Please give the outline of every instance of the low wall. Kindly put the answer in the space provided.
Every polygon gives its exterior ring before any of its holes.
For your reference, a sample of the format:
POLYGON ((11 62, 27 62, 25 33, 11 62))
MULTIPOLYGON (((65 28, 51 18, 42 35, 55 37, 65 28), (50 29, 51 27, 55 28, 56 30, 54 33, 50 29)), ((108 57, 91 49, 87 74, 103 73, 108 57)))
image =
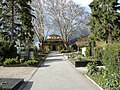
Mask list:
MULTIPOLYGON (((93 62, 91 61, 74 61, 75 68, 76 67, 86 67, 88 63, 93 62)), ((102 66, 104 65, 100 62, 102 61, 96 61, 97 66, 102 66)))

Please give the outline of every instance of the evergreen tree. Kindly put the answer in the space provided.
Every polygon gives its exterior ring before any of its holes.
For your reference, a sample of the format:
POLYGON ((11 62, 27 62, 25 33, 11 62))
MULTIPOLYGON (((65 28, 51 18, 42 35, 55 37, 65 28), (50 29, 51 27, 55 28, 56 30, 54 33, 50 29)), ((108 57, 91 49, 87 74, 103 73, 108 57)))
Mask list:
POLYGON ((4 32, 8 35, 4 36, 8 38, 7 39, 11 41, 14 40, 14 41, 18 39, 19 38, 21 40, 24 40, 25 42, 25 37, 29 37, 29 39, 33 39, 33 34, 32 27, 33 29, 32 23, 32 19, 33 15, 31 13, 32 8, 31 7, 29 3, 32 1, 30 0, 3 0, 2 3, 2 13, 1 18, 2 16, 2 24, 1 22, 2 29, 1 27, 2 32, 4 32), (20 37, 22 38, 20 38, 18 37, 20 37))
POLYGON ((19 11, 20 15, 20 20, 22 24, 22 28, 21 26, 22 32, 21 30, 22 39, 25 40, 29 38, 29 39, 32 44, 33 36, 34 32, 33 32, 32 28, 33 29, 32 21, 32 17, 34 17, 31 13, 32 9, 30 5, 28 3, 32 2, 30 1, 32 0, 19 0, 20 8, 20 13, 19 11))
POLYGON ((19 14, 20 12, 20 17, 19 17, 22 24, 20 35, 20 41, 23 41, 25 44, 25 60, 28 60, 29 51, 30 45, 31 44, 33 43, 33 34, 34 36, 32 21, 32 17, 34 17, 31 13, 32 9, 30 5, 31 1, 32 0, 19 0, 20 10, 19 14))
POLYGON ((2 24, 1 22, 2 26, 1 28, 2 32, 4 32, 5 33, 4 38, 5 39, 9 40, 9 41, 13 42, 17 39, 16 35, 17 36, 19 30, 20 24, 19 23, 20 21, 18 19, 18 5, 17 0, 2 0, 2 16, 1 14, 2 20, 2 24))
POLYGON ((32 20, 33 15, 31 13, 32 9, 30 4, 31 2, 31 0, 3 0, 1 1, 2 3, 2 8, 0 8, 2 10, 1 13, 2 11, 1 18, 1 32, 4 33, 2 32, 6 33, 4 35, 4 39, 8 40, 8 41, 12 42, 13 46, 15 43, 15 41, 19 40, 20 44, 21 42, 25 44, 26 44, 25 47, 28 50, 26 51, 28 56, 29 49, 28 51, 29 47, 28 49, 29 46, 29 43, 32 43, 33 42, 33 38, 34 32, 31 30, 33 29, 32 20))
POLYGON ((93 0, 93 1, 90 5, 92 13, 91 16, 92 14, 92 19, 90 23, 91 25, 91 30, 95 37, 102 40, 106 41, 108 44, 108 42, 112 42, 114 40, 119 40, 120 36, 120 26, 118 24, 119 22, 118 21, 119 13, 117 12, 118 8, 117 4, 118 5, 117 1, 118 3, 118 0, 111 0, 113 1, 109 0, 93 0))

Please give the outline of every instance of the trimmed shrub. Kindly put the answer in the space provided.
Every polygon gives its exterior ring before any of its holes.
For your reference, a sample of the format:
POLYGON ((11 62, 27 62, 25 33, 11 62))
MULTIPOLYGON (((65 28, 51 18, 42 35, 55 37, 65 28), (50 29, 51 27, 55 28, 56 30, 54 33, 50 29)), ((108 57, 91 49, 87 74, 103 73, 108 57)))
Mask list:
POLYGON ((6 58, 4 62, 2 63, 5 65, 9 65, 18 64, 19 62, 18 61, 18 57, 14 58, 6 58))
POLYGON ((38 61, 36 60, 27 60, 29 61, 25 61, 24 64, 27 65, 32 65, 32 66, 38 63, 38 61))

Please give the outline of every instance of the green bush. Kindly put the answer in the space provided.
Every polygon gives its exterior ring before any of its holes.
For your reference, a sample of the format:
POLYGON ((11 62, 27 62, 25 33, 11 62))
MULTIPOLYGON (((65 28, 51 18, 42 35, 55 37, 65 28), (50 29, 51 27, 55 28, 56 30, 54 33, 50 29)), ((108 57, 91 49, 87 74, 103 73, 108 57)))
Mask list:
POLYGON ((120 88, 120 43, 113 43, 115 44, 107 45, 104 51, 103 58, 103 62, 106 67, 107 72, 106 73, 105 75, 106 79, 106 87, 111 90, 119 90, 120 88))
POLYGON ((85 56, 80 52, 78 52, 77 60, 80 61, 81 61, 83 56, 85 56))
POLYGON ((71 48, 73 48, 73 50, 77 50, 77 48, 78 48, 76 44, 73 44, 71 48))
POLYGON ((106 83, 104 73, 107 71, 103 68, 98 68, 98 71, 92 74, 92 79, 96 81, 99 85, 105 89, 106 88, 104 88, 106 83))
POLYGON ((82 59, 82 57, 81 59, 82 55, 78 55, 77 58, 77 60, 81 61, 82 59))
POLYGON ((20 47, 21 52, 22 51, 25 51, 25 47, 20 47))
POLYGON ((28 50, 30 51, 35 51, 35 47, 34 49, 33 47, 28 50))
POLYGON ((85 53, 87 58, 88 57, 90 56, 90 49, 91 51, 90 47, 87 47, 85 53))
POLYGON ((0 90, 5 90, 1 87, 3 86, 0 86, 0 90))
POLYGON ((0 43, 0 57, 2 57, 1 61, 4 62, 5 60, 5 58, 15 58, 17 55, 17 48, 13 46, 15 45, 12 45, 9 41, 1 40, 0 43))
POLYGON ((94 49, 94 57, 98 59, 98 60, 102 60, 103 48, 102 46, 96 46, 94 49))
POLYGON ((42 54, 47 54, 51 51, 44 50, 43 49, 42 54))
POLYGON ((10 43, 8 41, 2 40, 0 42, 0 52, 4 52, 5 50, 9 50, 9 45, 10 43))
POLYGON ((57 47, 59 51, 62 50, 63 47, 64 46, 60 45, 57 47))
POLYGON ((17 48, 13 45, 11 45, 8 51, 5 52, 5 58, 13 58, 17 57, 17 48))
POLYGON ((71 53, 73 51, 69 50, 61 50, 61 53, 71 53))
POLYGON ((120 71, 120 43, 113 43, 115 44, 107 45, 104 51, 103 58, 103 63, 106 67, 108 69, 112 72, 116 72, 116 73, 120 71))
POLYGON ((98 72, 98 68, 97 67, 96 62, 91 62, 87 64, 87 68, 88 70, 87 74, 90 75, 96 74, 98 72))
POLYGON ((36 60, 27 60, 29 61, 25 61, 24 64, 27 65, 34 65, 38 63, 38 61, 36 60))
POLYGON ((18 61, 18 57, 14 58, 6 58, 4 62, 2 63, 5 65, 9 65, 18 64, 19 62, 18 61))
POLYGON ((3 57, 5 56, 5 52, 9 50, 9 45, 10 43, 8 41, 2 40, 0 42, 0 56, 3 57))
POLYGON ((115 43, 107 45, 103 51, 103 54, 102 59, 104 66, 105 64, 105 69, 98 69, 96 73, 95 70, 96 72, 96 65, 92 64, 88 65, 88 75, 89 75, 99 84, 106 90, 120 90, 120 43, 115 43))
POLYGON ((111 90, 120 90, 120 73, 119 72, 117 73, 114 72, 110 73, 112 72, 107 70, 105 74, 104 75, 105 83, 104 87, 106 88, 104 89, 111 90))

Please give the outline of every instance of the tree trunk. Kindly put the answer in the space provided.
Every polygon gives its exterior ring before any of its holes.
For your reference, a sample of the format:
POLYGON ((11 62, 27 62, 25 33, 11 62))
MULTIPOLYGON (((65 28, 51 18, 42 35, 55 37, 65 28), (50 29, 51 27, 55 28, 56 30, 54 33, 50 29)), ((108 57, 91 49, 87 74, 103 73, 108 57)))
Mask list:
POLYGON ((108 39, 109 40, 107 40, 109 44, 112 44, 113 42, 113 40, 111 36, 109 34, 108 39))
POLYGON ((113 43, 113 39, 111 35, 109 33, 106 41, 107 44, 112 44, 113 43))
POLYGON ((65 49, 68 49, 69 45, 67 42, 63 41, 63 42, 65 49))
POLYGON ((29 40, 27 39, 25 43, 25 53, 24 58, 26 62, 29 58, 29 40))
POLYGON ((13 41, 13 36, 14 24, 14 0, 12 0, 12 21, 11 25, 12 23, 11 30, 11 34, 12 32, 11 37, 11 41, 13 41))

